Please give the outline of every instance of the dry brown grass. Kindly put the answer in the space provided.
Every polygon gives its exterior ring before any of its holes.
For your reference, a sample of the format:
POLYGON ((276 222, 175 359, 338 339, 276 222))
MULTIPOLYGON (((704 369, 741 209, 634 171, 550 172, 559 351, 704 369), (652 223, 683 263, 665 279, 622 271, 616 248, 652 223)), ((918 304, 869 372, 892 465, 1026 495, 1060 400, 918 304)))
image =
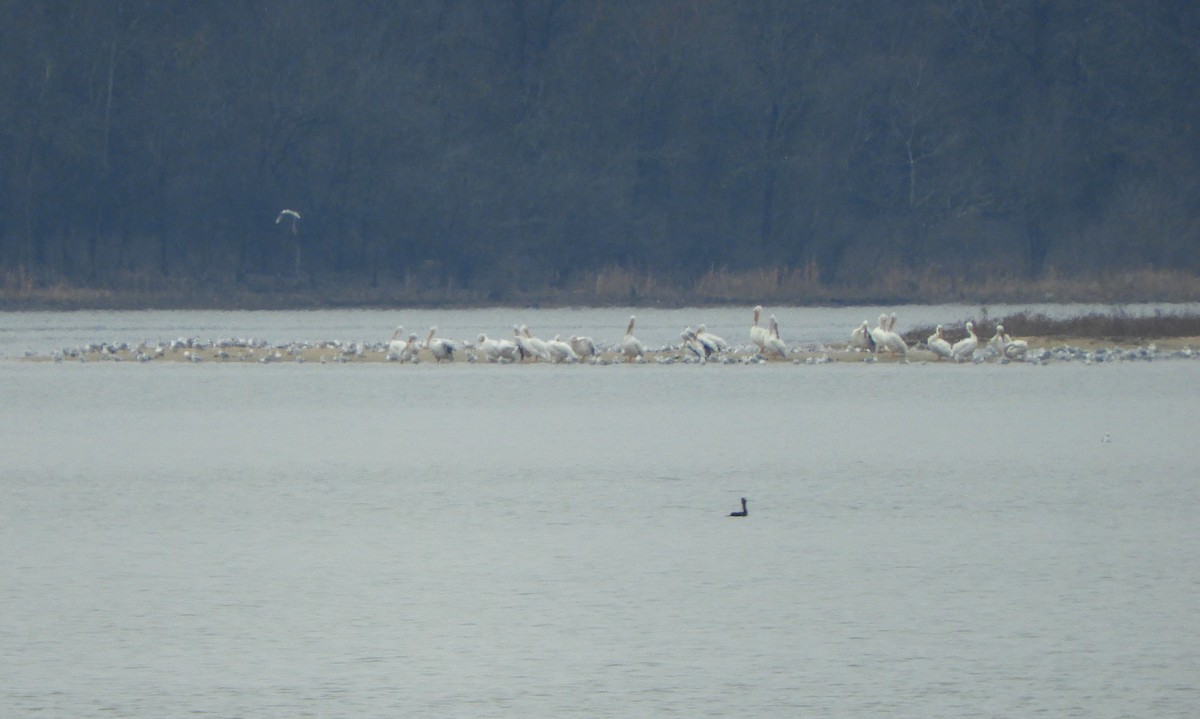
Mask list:
MULTIPOLYGON (((1157 312, 1151 316, 1133 316, 1122 313, 1107 314, 1091 313, 1064 319, 1050 318, 1042 314, 1018 313, 1000 318, 989 318, 985 310, 979 318, 967 318, 973 322, 976 334, 983 342, 993 336, 997 325, 1003 325, 1007 334, 1016 338, 1036 338, 1043 341, 1083 341, 1125 344, 1174 339, 1190 340, 1200 335, 1200 315, 1157 312)), ((909 343, 924 342, 934 331, 933 327, 926 326, 913 329, 903 335, 909 343)), ((965 337, 965 330, 960 326, 943 327, 946 338, 952 342, 965 337)))

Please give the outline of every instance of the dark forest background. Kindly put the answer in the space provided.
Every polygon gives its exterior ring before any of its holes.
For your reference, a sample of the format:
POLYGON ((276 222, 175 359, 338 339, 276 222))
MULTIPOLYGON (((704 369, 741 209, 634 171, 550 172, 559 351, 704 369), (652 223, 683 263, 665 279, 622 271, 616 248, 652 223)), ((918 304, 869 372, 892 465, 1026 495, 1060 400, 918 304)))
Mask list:
POLYGON ((290 293, 340 300, 456 298, 471 302, 503 302, 569 291, 585 299, 653 297, 653 282, 724 298, 785 287, 910 296, 953 292, 963 284, 1126 277, 1134 271, 1195 278, 1200 261, 1200 3, 1139 0, 614 0, 246 1, 218 0, 0 1, 0 270, 7 296, 86 289, 199 297, 231 292, 290 293), (274 221, 284 207, 300 211, 302 222, 274 221))

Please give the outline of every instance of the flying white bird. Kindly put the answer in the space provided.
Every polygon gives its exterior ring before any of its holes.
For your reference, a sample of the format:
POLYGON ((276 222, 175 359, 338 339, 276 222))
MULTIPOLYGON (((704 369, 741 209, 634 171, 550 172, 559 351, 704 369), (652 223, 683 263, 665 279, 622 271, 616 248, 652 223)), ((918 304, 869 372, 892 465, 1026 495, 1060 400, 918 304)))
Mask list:
POLYGON ((291 218, 291 228, 293 233, 297 233, 297 223, 302 219, 300 214, 297 211, 289 209, 285 209, 280 212, 275 221, 275 224, 279 224, 285 217, 291 218))

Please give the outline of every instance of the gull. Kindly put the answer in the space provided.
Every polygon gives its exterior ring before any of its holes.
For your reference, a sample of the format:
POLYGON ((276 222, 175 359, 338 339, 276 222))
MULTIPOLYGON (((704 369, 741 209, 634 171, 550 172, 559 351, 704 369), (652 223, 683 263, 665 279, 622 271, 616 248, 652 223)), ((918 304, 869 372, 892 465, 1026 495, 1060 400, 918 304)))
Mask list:
POLYGON ((301 220, 301 216, 297 211, 289 209, 285 209, 280 212, 275 221, 275 224, 279 224, 286 217, 291 218, 291 228, 294 235, 297 231, 297 225, 299 220, 301 220))

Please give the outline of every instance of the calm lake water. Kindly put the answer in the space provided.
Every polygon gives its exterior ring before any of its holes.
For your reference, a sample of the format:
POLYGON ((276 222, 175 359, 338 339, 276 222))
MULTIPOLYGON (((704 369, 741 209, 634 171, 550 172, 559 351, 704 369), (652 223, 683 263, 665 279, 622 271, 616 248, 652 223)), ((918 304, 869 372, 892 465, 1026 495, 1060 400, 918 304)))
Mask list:
MULTIPOLYGON (((0 716, 310 716, 751 717, 971 716, 1194 717, 1200 708, 1200 469, 1194 451, 1200 364, 1189 361, 957 365, 545 366, 346 364, 0 363, 0 716), (750 517, 728 518, 741 496, 749 499, 750 517)), ((545 336, 583 332, 614 342, 634 312, 647 344, 672 342, 683 325, 708 322, 710 330, 744 342, 747 310, 481 310, 457 313, 33 313, 0 317, 5 357, 88 342, 260 336, 269 340, 385 340, 396 323, 465 338, 527 322, 545 336)), ((775 311, 787 335, 816 342, 837 340, 878 308, 775 311)), ((960 320, 974 310, 900 309, 900 326, 960 320)))

